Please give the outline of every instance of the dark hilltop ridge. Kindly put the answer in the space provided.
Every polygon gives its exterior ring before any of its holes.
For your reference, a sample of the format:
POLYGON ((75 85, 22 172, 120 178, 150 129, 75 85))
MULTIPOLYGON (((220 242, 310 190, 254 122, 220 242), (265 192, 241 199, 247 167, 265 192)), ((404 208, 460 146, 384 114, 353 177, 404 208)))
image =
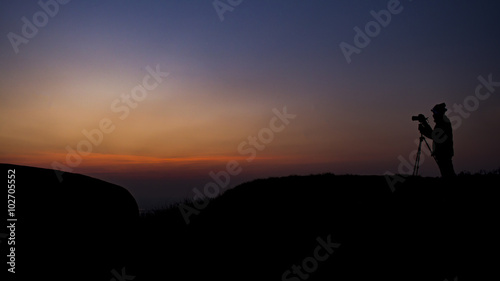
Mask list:
MULTIPOLYGON (((64 173, 63 181, 59 181, 58 176, 54 170, 7 164, 0 164, 0 168, 6 179, 4 188, 3 213, 8 216, 7 193, 7 179, 8 173, 15 182, 11 182, 15 187, 15 207, 14 211, 15 227, 15 274, 8 273, 9 280, 32 280, 36 279, 47 280, 100 280, 96 276, 110 276, 102 280, 111 280, 110 269, 129 263, 134 238, 137 230, 136 224, 139 216, 137 203, 130 193, 122 187, 80 174, 64 173)), ((1 241, 1 260, 6 272, 6 255, 10 253, 9 245, 1 241)), ((0 231, 11 234, 9 229, 0 231)), ((13 221, 6 221, 8 226, 13 221)))
POLYGON ((499 211, 498 196, 499 174, 494 173, 487 175, 462 175, 453 180, 443 180, 439 178, 407 178, 404 182, 396 184, 394 193, 383 176, 334 175, 330 174, 262 179, 240 185, 215 199, 186 226, 178 207, 157 211, 141 220, 143 233, 151 233, 152 238, 143 240, 146 250, 156 246, 158 259, 152 256, 142 264, 152 276, 164 274, 185 277, 178 280, 194 280, 198 278, 208 278, 212 280, 446 280, 478 280, 497 271, 498 265, 494 256, 499 235, 496 227, 499 211), (326 248, 316 249, 329 239, 332 245, 330 253, 326 248))
MULTIPOLYGON (((31 271, 31 267, 23 267, 23 259, 37 265, 37 277, 55 280, 77 279, 83 276, 93 276, 89 280, 369 280, 477 280, 498 277, 498 254, 499 174, 461 175, 451 180, 437 178, 409 177, 403 182, 396 183, 394 193, 383 176, 333 175, 329 174, 262 179, 242 184, 214 199, 186 224, 177 204, 139 216, 136 203, 126 189, 81 175, 67 173, 62 184, 55 183, 50 170, 16 166, 19 199, 17 215, 25 221, 25 229, 19 221, 19 272, 31 271)), ((13 165, 0 165, 5 171, 13 165)))

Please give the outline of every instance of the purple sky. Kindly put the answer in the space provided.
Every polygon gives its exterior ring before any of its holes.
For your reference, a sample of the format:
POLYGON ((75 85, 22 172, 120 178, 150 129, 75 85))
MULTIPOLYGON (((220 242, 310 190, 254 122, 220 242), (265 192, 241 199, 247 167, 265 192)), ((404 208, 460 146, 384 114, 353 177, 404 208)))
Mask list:
MULTIPOLYGON (((223 1, 184 1, 70 1, 66 4, 54 1, 24 1, 7 0, 1 3, 0 77, 0 161, 50 168, 56 162, 77 172, 118 183, 131 191, 142 207, 148 208, 169 201, 193 196, 193 187, 201 188, 213 179, 208 174, 224 170, 229 161, 237 161, 243 171, 230 179, 230 186, 253 178, 327 172, 361 174, 397 173, 402 158, 413 164, 410 154, 416 149, 417 125, 410 117, 421 113, 431 116, 430 109, 437 103, 446 102, 454 127, 455 153, 454 162, 457 172, 499 169, 500 89, 500 26, 498 22, 499 1, 240 1, 223 1), (103 119, 109 120, 113 130, 94 143, 86 155, 77 149, 82 141, 90 141, 82 131, 95 132, 103 119), (149 81, 150 88, 142 96, 130 101, 130 94, 150 76, 152 68, 168 74, 149 81), (277 110, 282 113, 284 106, 294 118, 273 123, 278 130, 268 130, 277 110), (72 149, 78 152, 80 160, 68 159, 72 149), (251 136, 257 137, 257 145, 251 145, 251 136)), ((427 158, 422 164, 421 175, 438 176, 437 165, 427 158)))

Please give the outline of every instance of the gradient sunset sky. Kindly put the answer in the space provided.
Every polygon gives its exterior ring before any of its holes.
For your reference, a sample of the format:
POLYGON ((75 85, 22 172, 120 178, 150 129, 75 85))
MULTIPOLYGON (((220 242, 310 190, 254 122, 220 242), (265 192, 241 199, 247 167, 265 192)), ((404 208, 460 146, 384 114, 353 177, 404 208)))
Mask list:
MULTIPOLYGON (((121 185, 130 190, 144 209, 169 201, 193 196, 192 189, 211 181, 209 173, 224 170, 227 162, 233 160, 241 164, 242 173, 231 178, 231 186, 254 178, 326 172, 381 175, 388 171, 397 173, 402 158, 413 164, 410 154, 416 149, 415 139, 419 137, 416 123, 410 117, 422 113, 431 117, 430 109, 436 104, 446 102, 454 121, 455 167, 457 171, 493 170, 500 167, 500 87, 481 84, 479 76, 500 83, 500 1, 399 1, 308 1, 243 1, 220 17, 212 1, 72 1, 60 5, 32 37, 14 47, 11 35, 23 36, 24 16, 31 22, 44 20, 38 1, 8 1, 1 2, 0 85, 0 162, 51 168, 54 162, 65 163, 69 147, 76 149, 78 143, 86 138, 81 131, 99 129, 99 122, 107 117, 115 127, 72 170, 121 185), (285 106, 295 117, 249 162, 249 155, 238 152, 238 146, 268 126, 275 108, 281 112, 285 106), (347 61, 339 45, 343 42, 355 46, 355 27, 362 29, 374 18, 370 11, 388 10, 388 3, 398 10, 384 28, 347 61), (142 82, 149 69, 157 68, 170 73, 123 117, 112 105, 125 105, 121 98, 142 82), (462 114, 455 111, 454 104, 464 106, 462 114), (478 85, 483 85, 479 92, 481 99, 475 97, 478 85)), ((437 166, 428 156, 421 165, 421 175, 435 176, 439 174, 437 166)))

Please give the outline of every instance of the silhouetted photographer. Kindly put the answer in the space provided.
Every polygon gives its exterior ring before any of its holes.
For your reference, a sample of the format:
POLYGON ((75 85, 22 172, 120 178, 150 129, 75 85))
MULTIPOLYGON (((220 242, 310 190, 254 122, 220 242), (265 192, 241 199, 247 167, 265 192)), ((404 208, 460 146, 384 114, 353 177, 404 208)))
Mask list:
POLYGON ((438 164, 442 177, 445 178, 452 177, 456 175, 453 167, 452 158, 454 156, 452 127, 450 121, 444 113, 447 111, 445 102, 434 106, 431 110, 432 111, 435 124, 434 129, 428 124, 427 119, 422 114, 412 117, 412 120, 418 120, 420 123, 418 127, 421 134, 426 137, 433 140, 433 145, 432 154, 438 164))

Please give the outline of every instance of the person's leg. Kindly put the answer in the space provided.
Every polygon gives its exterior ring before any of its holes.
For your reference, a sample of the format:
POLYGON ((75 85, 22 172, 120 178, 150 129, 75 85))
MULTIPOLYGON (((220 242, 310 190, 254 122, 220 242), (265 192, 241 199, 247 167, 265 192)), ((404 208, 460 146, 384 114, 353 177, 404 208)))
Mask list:
POLYGON ((441 159, 437 159, 437 161, 441 174, 441 175, 443 178, 447 178, 451 177, 456 176, 451 158, 439 158, 441 159))

